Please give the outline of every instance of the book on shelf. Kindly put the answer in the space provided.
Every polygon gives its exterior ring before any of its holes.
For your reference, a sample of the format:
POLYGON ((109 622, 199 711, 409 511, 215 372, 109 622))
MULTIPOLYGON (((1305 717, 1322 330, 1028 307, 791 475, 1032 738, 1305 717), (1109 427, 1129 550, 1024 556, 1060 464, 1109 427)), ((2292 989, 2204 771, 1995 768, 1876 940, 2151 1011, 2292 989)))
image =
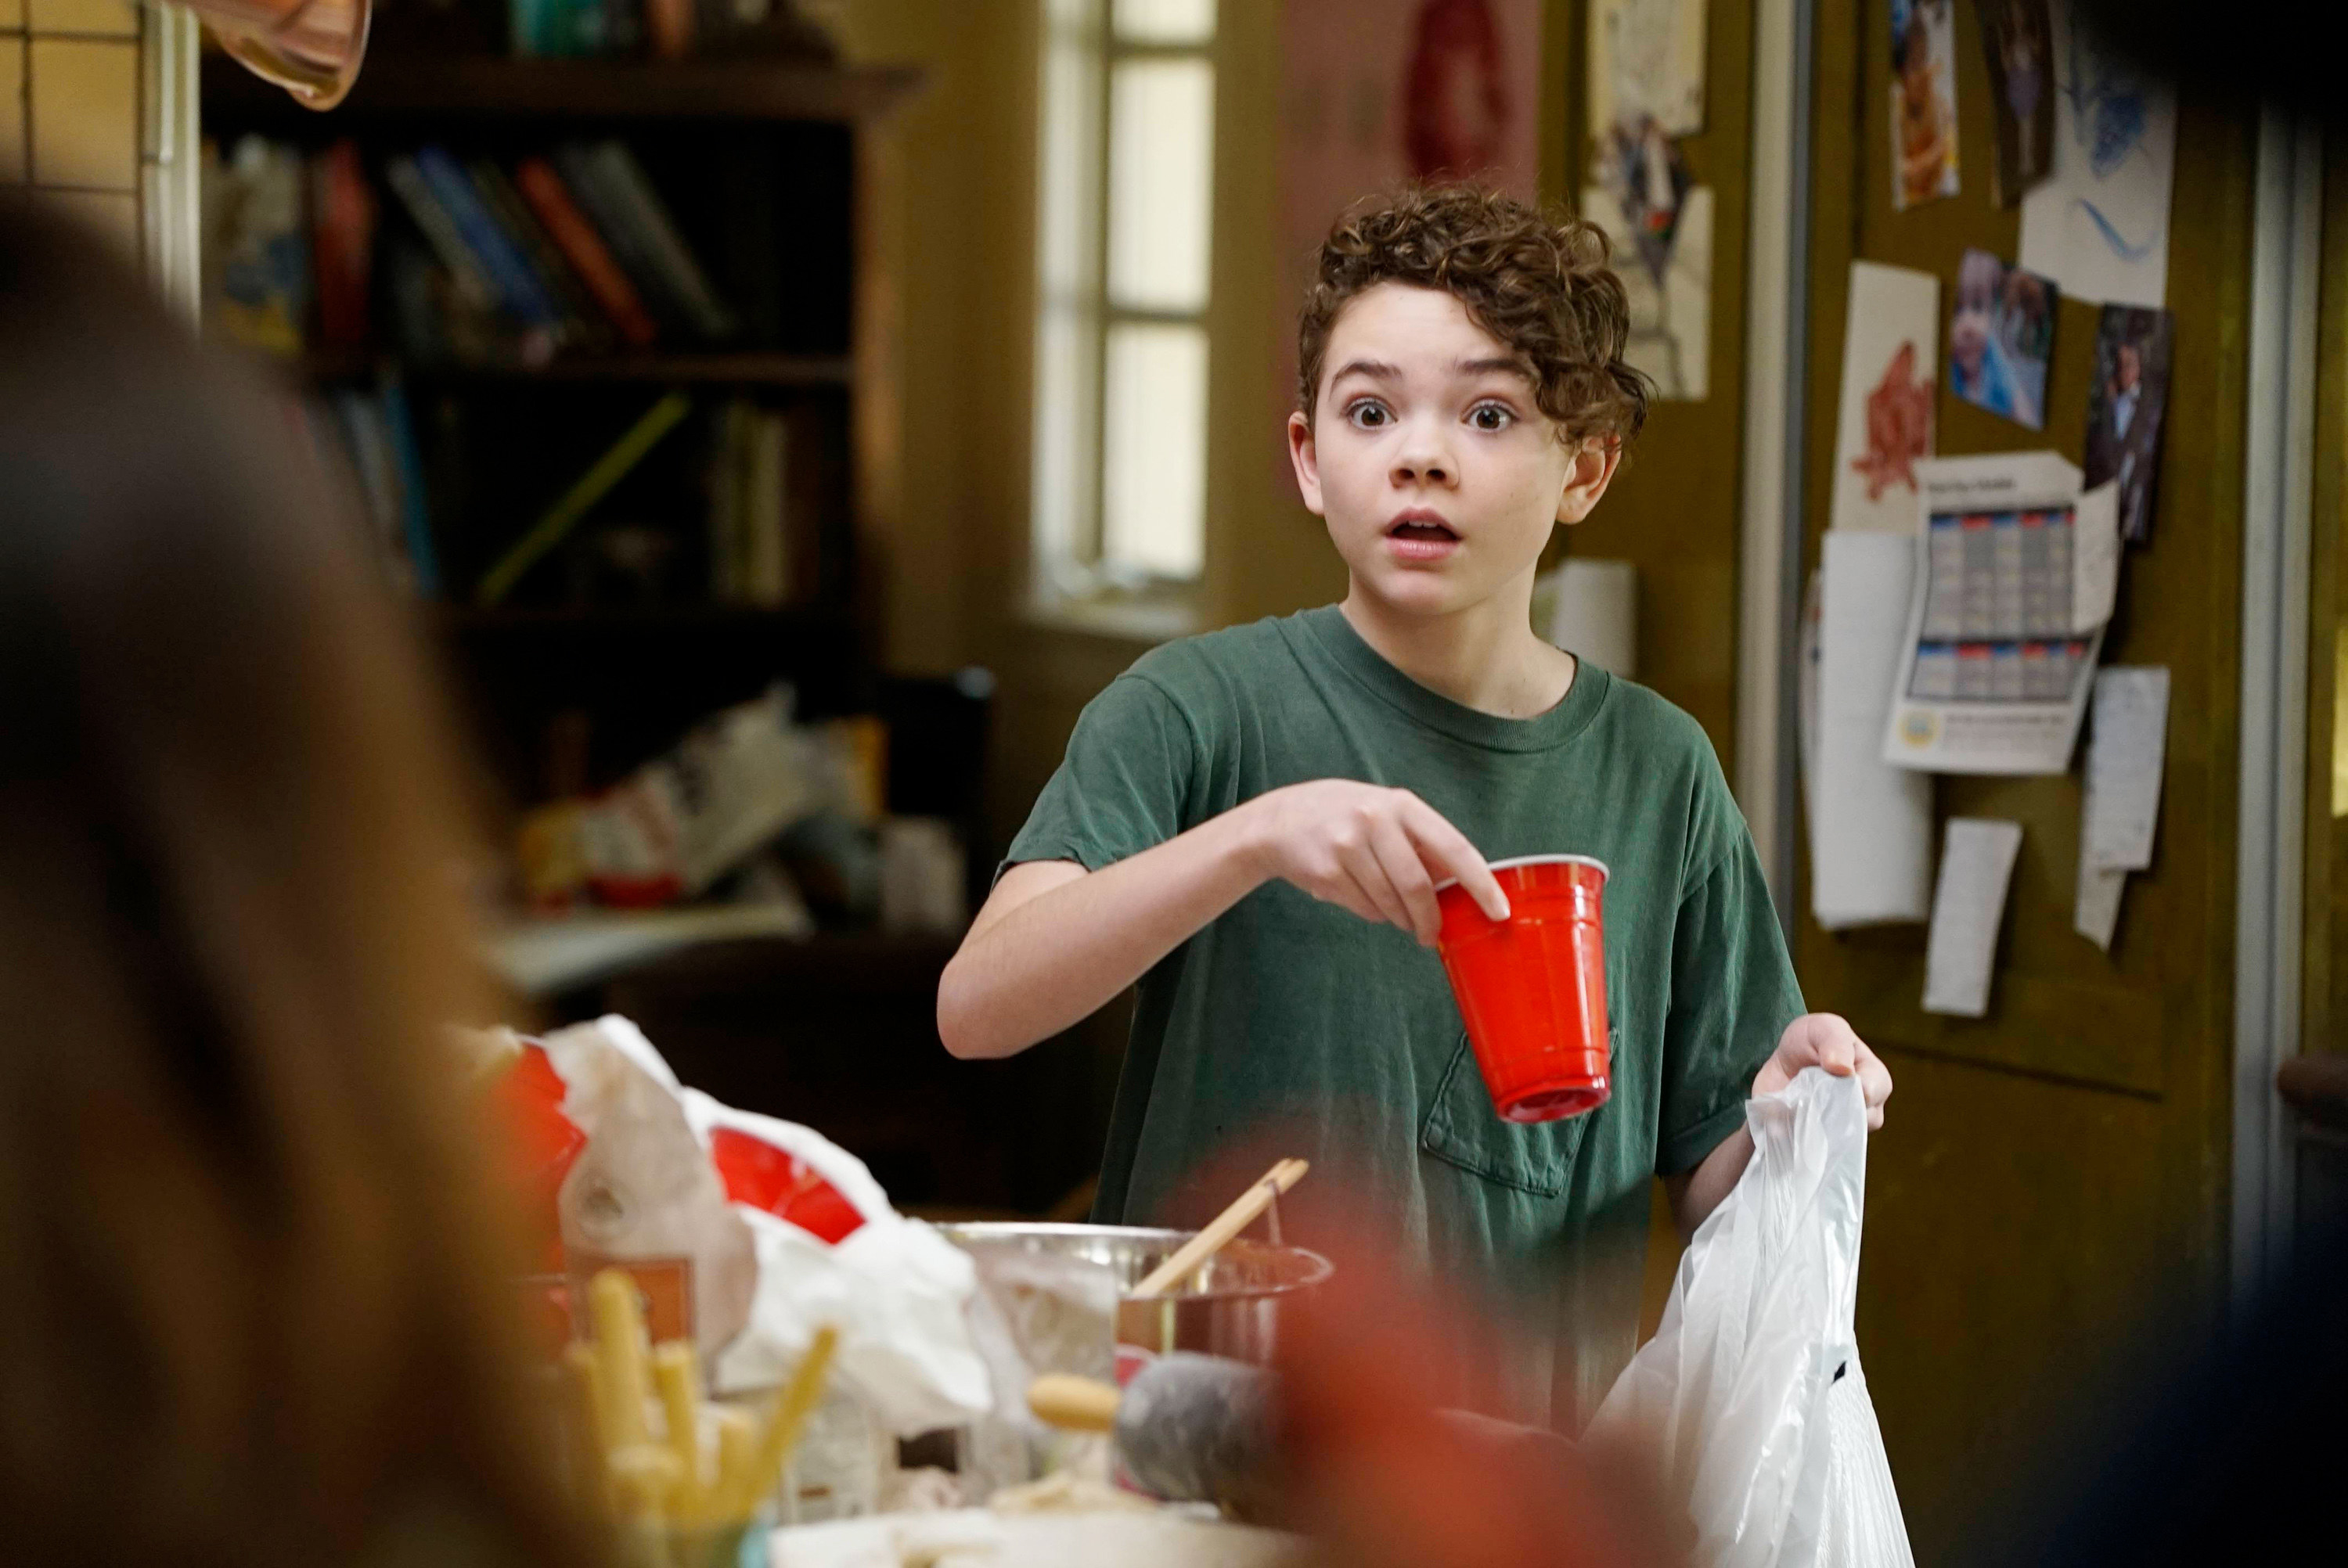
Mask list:
POLYGON ((608 353, 613 345, 613 331, 548 232, 502 169, 485 156, 470 159, 467 169, 486 206, 516 241, 559 313, 566 346, 588 353, 608 353))
POLYGON ((432 538, 429 491, 412 413, 405 389, 396 374, 386 374, 381 380, 377 395, 382 424, 399 486, 401 533, 414 589, 422 598, 437 598, 441 593, 437 555, 432 538))
POLYGON ((471 252, 505 313, 530 331, 545 333, 550 353, 559 333, 561 317, 516 241, 502 229, 489 210, 462 166, 443 148, 428 145, 415 154, 415 163, 456 228, 459 239, 471 252))
POLYGON ((253 135, 240 138, 224 158, 209 143, 202 164, 206 322, 229 342, 279 355, 298 355, 304 344, 312 288, 310 235, 304 211, 305 167, 299 150, 253 135))
POLYGON ((317 339, 324 347, 346 350, 363 348, 370 339, 370 302, 378 210, 375 192, 366 177, 357 146, 345 138, 314 155, 309 163, 312 263, 317 305, 317 339))
POLYGON ((788 415, 737 398, 721 412, 713 446, 711 497, 711 594, 719 602, 769 609, 785 607, 802 597, 809 576, 801 559, 806 542, 794 522, 798 510, 790 456, 794 438, 788 415))
POLYGON ((623 142, 610 139, 591 145, 575 144, 558 150, 555 159, 566 180, 646 297, 662 302, 663 312, 705 340, 724 340, 739 331, 739 319, 719 298, 641 166, 623 142))
POLYGON ((514 56, 523 58, 576 58, 633 51, 642 33, 636 0, 510 0, 509 34, 514 56))
POLYGON ((633 348, 647 349, 657 340, 657 327, 631 281, 586 215, 581 210, 552 164, 541 156, 521 159, 513 177, 520 192, 620 337, 633 348))
POLYGON ((442 204, 414 158, 397 154, 385 161, 385 178, 456 285, 458 297, 467 308, 486 312, 495 309, 499 301, 492 283, 459 231, 455 219, 442 204))
POLYGON ((692 405, 683 393, 670 392, 654 402, 643 415, 613 443, 499 559, 482 578, 476 590, 476 602, 486 608, 501 602, 513 587, 685 417, 692 405))
POLYGON ((373 392, 347 389, 337 393, 324 405, 305 405, 305 422, 324 466, 346 477, 375 552, 393 583, 415 594, 430 596, 438 590, 438 572, 425 477, 403 389, 392 379, 373 392))

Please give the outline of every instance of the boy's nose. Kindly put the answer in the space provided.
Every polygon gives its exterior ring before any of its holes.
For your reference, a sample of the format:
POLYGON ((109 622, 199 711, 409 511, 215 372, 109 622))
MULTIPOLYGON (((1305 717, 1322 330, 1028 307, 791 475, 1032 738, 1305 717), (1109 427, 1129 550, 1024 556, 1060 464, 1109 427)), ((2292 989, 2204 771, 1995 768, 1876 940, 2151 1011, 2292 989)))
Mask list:
POLYGON ((1397 456, 1393 472, 1394 482, 1401 485, 1449 484, 1457 478, 1457 466, 1439 443, 1418 439, 1406 445, 1397 456))

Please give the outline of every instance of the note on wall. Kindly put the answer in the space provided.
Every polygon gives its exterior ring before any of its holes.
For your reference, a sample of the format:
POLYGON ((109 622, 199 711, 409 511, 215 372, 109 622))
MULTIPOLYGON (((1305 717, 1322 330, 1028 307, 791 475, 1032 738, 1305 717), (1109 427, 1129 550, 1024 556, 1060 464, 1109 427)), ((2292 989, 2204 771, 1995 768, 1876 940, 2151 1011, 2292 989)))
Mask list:
POLYGON ((1987 1013, 1996 948, 2012 875, 2024 833, 2019 822, 1952 817, 1947 825, 1928 942, 1924 1010, 1943 1015, 1980 1018, 1987 1013))
POLYGON ((2083 811, 2082 857, 2094 866, 2134 871, 2150 868, 2161 793, 2170 680, 2168 668, 2112 666, 2098 671, 2095 684, 2083 811))
POLYGON ((2052 171, 2022 200, 2020 265, 2054 279, 2065 294, 2083 301, 2154 307, 2164 305, 2178 117, 2175 88, 2101 44, 2069 0, 2052 0, 2055 110, 2052 171))
POLYGON ((1830 529, 1824 541, 1819 611, 1815 782, 1811 791, 1812 898, 1814 915, 1825 929, 1926 919, 1931 897, 1932 792, 1930 775, 1888 764, 1881 747, 1892 694, 1887 673, 1899 665, 1915 564, 1914 545, 1900 535, 1830 529))
POLYGON ((2075 931, 2095 942, 2099 948, 2108 952, 2113 943, 2128 873, 2123 868, 2097 866, 2082 856, 2075 901, 2075 931))

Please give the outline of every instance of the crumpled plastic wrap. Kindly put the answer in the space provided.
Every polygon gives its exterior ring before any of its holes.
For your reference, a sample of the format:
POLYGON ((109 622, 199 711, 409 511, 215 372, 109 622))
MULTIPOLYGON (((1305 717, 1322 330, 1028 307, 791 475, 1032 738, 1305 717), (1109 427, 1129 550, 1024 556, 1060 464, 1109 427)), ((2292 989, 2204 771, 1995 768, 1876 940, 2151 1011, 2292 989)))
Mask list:
POLYGON ((563 1108, 589 1138, 563 1186, 564 1245, 611 1259, 687 1255, 694 1261, 695 1337, 718 1394, 773 1387, 788 1378, 823 1325, 839 1331, 835 1374, 889 1433, 901 1437, 960 1424, 992 1408, 993 1389, 964 1316, 977 1287, 973 1260, 928 1225, 898 1215, 863 1163, 807 1127, 731 1108, 682 1085, 654 1046, 627 1018, 611 1015, 544 1036, 548 1056, 569 1087, 563 1108), (730 1200, 708 1145, 726 1132, 759 1139, 803 1172, 789 1191, 761 1193, 784 1213, 730 1200), (787 1216, 805 1215, 840 1238, 831 1242, 787 1216))
POLYGON ((757 1267, 749 1226, 731 1204, 682 1110, 673 1074, 629 1020, 613 1017, 551 1032, 541 1040, 549 1059, 567 1087, 562 1112, 588 1139, 561 1184, 557 1201, 562 1244, 571 1255, 618 1261, 683 1257, 691 1263, 692 1333, 702 1356, 709 1356, 740 1334, 749 1316, 757 1267))

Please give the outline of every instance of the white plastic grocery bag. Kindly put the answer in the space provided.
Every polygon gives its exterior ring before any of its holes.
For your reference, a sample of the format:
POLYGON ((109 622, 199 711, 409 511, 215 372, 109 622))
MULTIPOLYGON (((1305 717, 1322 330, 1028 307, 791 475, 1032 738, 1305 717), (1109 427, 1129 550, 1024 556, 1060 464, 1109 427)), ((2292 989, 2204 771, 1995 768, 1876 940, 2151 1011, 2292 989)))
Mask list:
POLYGON ((1746 1105, 1756 1153, 1732 1193, 1701 1225, 1683 1258, 1657 1334, 1633 1358, 1591 1421, 1586 1440, 1604 1445, 1654 1445, 1673 1493, 1685 1499, 1699 1538, 1694 1561, 1706 1568, 1914 1568, 1911 1553, 1855 1343, 1854 1314, 1863 1209, 1867 1117, 1858 1081, 1806 1069, 1786 1090, 1746 1105))

